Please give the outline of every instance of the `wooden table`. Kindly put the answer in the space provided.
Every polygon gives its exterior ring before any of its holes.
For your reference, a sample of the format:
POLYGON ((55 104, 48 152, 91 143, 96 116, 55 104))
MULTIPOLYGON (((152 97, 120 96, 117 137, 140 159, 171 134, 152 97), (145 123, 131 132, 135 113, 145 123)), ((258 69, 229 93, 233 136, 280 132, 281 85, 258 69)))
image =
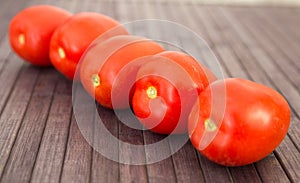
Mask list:
MULTIPOLYGON (((59 6, 74 12, 87 11, 97 11, 108 15, 122 22, 148 18, 165 19, 187 26, 205 39, 219 60, 223 69, 225 77, 237 77, 246 78, 270 86, 284 95, 290 104, 292 113, 291 124, 288 135, 276 150, 263 160, 247 166, 233 168, 216 165, 197 153, 188 141, 179 151, 163 161, 148 165, 127 165, 117 163, 106 158, 94 150, 85 140, 79 130, 72 109, 72 82, 66 79, 52 68, 37 68, 26 63, 11 51, 8 40, 7 31, 10 19, 20 10, 27 6, 40 3, 38 0, 8 1, 1 0, 0 5, 0 136, 0 172, 1 182, 147 182, 300 182, 300 129, 299 125, 300 109, 300 59, 300 8, 292 7, 254 7, 232 6, 204 6, 198 3, 193 3, 186 1, 173 2, 148 0, 138 1, 127 0, 119 1, 97 0, 75 1, 46 0, 42 2, 59 6)), ((134 131, 119 123, 113 112, 99 107, 108 122, 107 126, 114 135, 128 142, 141 143, 154 141, 162 137, 148 132, 134 131)), ((81 117, 88 121, 93 120, 93 111, 86 110, 86 116, 81 117)))

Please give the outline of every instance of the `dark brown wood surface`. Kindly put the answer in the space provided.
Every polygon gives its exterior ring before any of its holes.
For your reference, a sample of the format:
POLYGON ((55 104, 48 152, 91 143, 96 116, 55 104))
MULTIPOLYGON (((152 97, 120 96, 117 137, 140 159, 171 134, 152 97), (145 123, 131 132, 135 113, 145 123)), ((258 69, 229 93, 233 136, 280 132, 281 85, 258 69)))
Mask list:
MULTIPOLYGON (((237 77, 249 79, 266 85, 280 92, 288 101, 292 111, 290 128, 288 134, 278 148, 272 153, 261 161, 242 167, 223 167, 211 162, 197 152, 189 141, 180 150, 168 158, 153 164, 137 165, 120 164, 105 157, 92 148, 86 140, 78 127, 72 106, 72 82, 66 79, 53 68, 44 68, 34 67, 22 60, 11 50, 8 39, 8 26, 11 19, 17 12, 28 6, 42 3, 37 0, 23 0, 21 1, 0 1, 0 157, 0 182, 153 182, 300 182, 300 76, 300 7, 248 6, 210 6, 191 1, 125 0, 101 0, 72 1, 48 0, 43 2, 61 7, 75 13, 83 11, 93 11, 102 13, 112 17, 123 23, 143 19, 160 19, 172 21, 185 26, 192 30, 205 40, 219 60, 225 77, 237 77)), ((165 137, 145 131, 135 130, 119 122, 113 111, 97 106, 97 112, 94 105, 84 103, 91 98, 78 94, 79 100, 73 102, 82 104, 83 115, 76 117, 93 125, 97 123, 98 114, 101 113, 105 125, 111 134, 125 142, 140 145, 154 143, 165 137)), ((174 43, 178 43, 181 47, 195 51, 199 50, 199 55, 203 56, 203 63, 209 56, 205 50, 187 36, 178 34, 174 39, 174 43)), ((170 38, 171 33, 160 27, 147 27, 135 26, 134 31, 138 34, 159 35, 161 39, 170 38)), ((154 152, 148 149, 132 152, 128 149, 126 153, 114 152, 120 158, 128 157, 141 159, 145 157, 145 162, 150 161, 154 152)), ((92 140, 94 144, 104 144, 108 143, 98 137, 99 133, 94 131, 88 138, 92 140)), ((164 151, 172 151, 173 147, 171 143, 165 142, 164 151)), ((128 116, 125 110, 122 114, 125 120, 137 120, 128 116)), ((121 143, 115 145, 121 148, 127 148, 121 143)))

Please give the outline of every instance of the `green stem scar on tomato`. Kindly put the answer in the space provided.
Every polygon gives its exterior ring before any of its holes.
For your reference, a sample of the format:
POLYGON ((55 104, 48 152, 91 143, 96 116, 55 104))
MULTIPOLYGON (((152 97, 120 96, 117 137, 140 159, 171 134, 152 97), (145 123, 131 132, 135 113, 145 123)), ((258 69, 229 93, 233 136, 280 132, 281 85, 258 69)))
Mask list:
POLYGON ((59 47, 58 50, 59 57, 62 59, 65 59, 66 57, 66 55, 64 49, 61 47, 59 47))
POLYGON ((157 89, 153 86, 149 86, 146 92, 148 97, 151 99, 155 99, 157 96, 157 89))
POLYGON ((207 131, 212 132, 216 130, 217 130, 217 126, 213 120, 211 119, 206 119, 204 122, 206 132, 207 131))
POLYGON ((94 74, 93 76, 92 74, 92 82, 94 87, 96 87, 100 85, 100 76, 99 78, 98 74, 94 74))
POLYGON ((24 46, 25 44, 25 35, 24 34, 20 34, 18 37, 19 42, 21 46, 24 46))

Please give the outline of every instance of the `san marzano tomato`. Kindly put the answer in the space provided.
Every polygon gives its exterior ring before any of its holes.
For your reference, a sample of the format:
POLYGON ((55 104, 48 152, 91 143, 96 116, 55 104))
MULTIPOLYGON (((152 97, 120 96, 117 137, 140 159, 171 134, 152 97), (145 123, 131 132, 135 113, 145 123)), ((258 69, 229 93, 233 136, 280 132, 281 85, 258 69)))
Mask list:
POLYGON ((79 61, 81 57, 90 44, 97 38, 101 35, 105 34, 107 38, 117 35, 121 35, 128 34, 126 30, 115 20, 107 16, 98 13, 92 12, 81 12, 73 16, 66 22, 55 30, 51 39, 50 46, 50 57, 51 61, 55 68, 63 74, 70 79, 73 79, 79 61), (117 31, 113 31, 111 34, 106 32, 110 30, 117 27, 117 31))
POLYGON ((265 86, 248 80, 231 78, 231 79, 220 80, 213 83, 200 94, 199 101, 194 106, 189 118, 189 133, 192 144, 205 156, 209 159, 217 163, 228 166, 236 166, 245 165, 260 160, 272 152, 281 142, 287 133, 290 122, 290 109, 288 104, 282 96, 274 90, 265 86), (225 100, 225 111, 215 111, 211 114, 211 108, 215 107, 212 103, 212 98, 217 101, 225 100), (208 140, 203 137, 211 133, 216 135, 206 147, 201 146, 208 140), (224 94, 225 98, 221 98, 222 95, 212 95, 212 93, 217 93, 223 90, 225 85, 226 91, 224 94), (224 113, 221 123, 216 122, 217 115, 224 113))
POLYGON ((35 5, 27 8, 18 13, 11 21, 9 28, 9 37, 11 45, 14 50, 19 56, 23 58, 27 61, 35 65, 42 66, 47 66, 51 65, 49 57, 49 46, 51 37, 56 28, 61 25, 70 17, 71 17, 71 13, 67 11, 57 7, 48 5, 35 5))
POLYGON ((135 90, 129 85, 130 81, 134 81, 138 70, 139 66, 135 65, 130 65, 131 62, 140 57, 152 55, 162 52, 164 48, 154 41, 142 37, 126 35, 119 35, 93 45, 87 50, 80 63, 81 67, 80 74, 81 81, 86 90, 102 105, 109 108, 119 109, 130 108, 128 98, 132 98, 132 92, 125 92, 131 90, 135 90), (129 68, 128 73, 121 72, 123 68, 129 68), (122 73, 122 77, 118 75, 122 73))
POLYGON ((199 93, 210 84, 209 83, 216 80, 216 78, 212 72, 201 64, 191 56, 181 52, 171 51, 166 51, 155 55, 152 61, 142 66, 137 75, 138 79, 136 83, 136 87, 133 98, 132 106, 136 115, 144 126, 154 132, 163 134, 180 133, 187 133, 187 127, 188 115, 199 93))

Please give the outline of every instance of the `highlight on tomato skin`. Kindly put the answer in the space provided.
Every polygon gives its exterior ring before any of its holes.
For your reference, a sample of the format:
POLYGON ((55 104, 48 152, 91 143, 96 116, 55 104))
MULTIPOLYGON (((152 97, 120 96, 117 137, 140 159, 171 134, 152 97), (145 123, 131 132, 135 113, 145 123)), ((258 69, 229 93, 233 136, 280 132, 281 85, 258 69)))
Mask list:
POLYGON ((120 23, 108 16, 101 14, 93 12, 81 12, 74 15, 66 22, 62 25, 56 29, 51 39, 50 46, 50 58, 52 63, 55 68, 69 79, 73 79, 79 61, 81 57, 92 42, 96 40, 100 36, 105 34, 107 39, 114 36, 119 35, 128 35, 127 31, 120 23), (117 28, 115 31, 109 31, 112 29, 117 28))
POLYGON ((16 53, 22 58, 26 61, 34 65, 39 66, 50 66, 51 64, 49 57, 49 46, 51 37, 56 28, 64 23, 64 22, 71 17, 71 13, 61 8, 49 5, 36 5, 24 9, 14 16, 11 21, 9 27, 9 38, 11 46, 16 53))
POLYGON ((269 155, 282 141, 286 135, 288 131, 290 123, 290 108, 284 97, 280 95, 277 91, 265 86, 248 80, 235 78, 228 78, 223 81, 221 80, 214 82, 201 93, 189 116, 189 131, 190 139, 195 148, 203 155, 214 162, 226 166, 241 166, 253 163, 262 159, 269 155), (215 105, 211 102, 214 97, 216 101, 225 100, 225 110, 220 124, 215 120, 215 116, 221 111, 216 110, 211 112, 215 105), (215 133, 214 137, 206 147, 202 145, 207 139, 207 135, 215 133), (211 93, 218 93, 224 89, 224 84, 226 89, 225 98, 221 98, 211 93))
POLYGON ((91 96, 95 98, 96 101, 105 107, 113 109, 122 109, 129 108, 131 102, 128 102, 128 98, 132 98, 134 87, 129 85, 130 81, 135 81, 136 75, 140 65, 133 65, 130 67, 128 72, 122 73, 122 76, 118 77, 122 69, 136 59, 145 56, 153 55, 164 51, 163 47, 157 43, 149 39, 143 37, 128 35, 119 35, 108 39, 102 42, 98 42, 90 47, 80 61, 80 78, 84 87, 91 96), (112 100, 116 101, 113 105, 112 100))
POLYGON ((187 132, 187 128, 188 116, 193 105, 199 93, 212 82, 216 80, 216 76, 212 72, 189 55, 181 52, 171 51, 166 51, 155 55, 157 59, 142 66, 138 73, 138 78, 132 102, 133 109, 140 122, 148 129, 156 133, 165 134, 179 134, 187 132))

